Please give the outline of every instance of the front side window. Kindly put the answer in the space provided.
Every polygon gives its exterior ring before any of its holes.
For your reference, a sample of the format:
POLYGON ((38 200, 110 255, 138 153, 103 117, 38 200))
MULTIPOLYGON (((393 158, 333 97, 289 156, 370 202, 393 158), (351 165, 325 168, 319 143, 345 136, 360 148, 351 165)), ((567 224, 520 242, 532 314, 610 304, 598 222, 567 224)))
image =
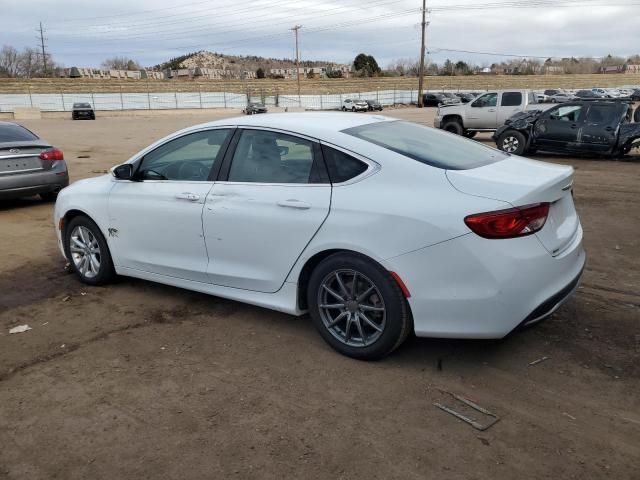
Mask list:
POLYGON ((189 181, 207 181, 214 163, 220 161, 223 154, 222 147, 233 130, 227 129, 215 129, 188 134, 168 142, 145 155, 136 176, 141 180, 166 180, 189 181))
POLYGON ((314 182, 312 175, 315 155, 313 142, 297 137, 277 132, 258 130, 244 130, 241 135, 234 154, 228 176, 228 181, 235 182, 268 183, 289 183, 302 184, 314 182))
POLYGON ((498 93, 488 93, 483 95, 478 98, 472 103, 472 107, 496 107, 497 105, 498 93))
POLYGON ((476 142, 432 128, 404 121, 385 121, 362 125, 344 130, 342 132, 377 145, 425 164, 444 169, 463 170, 480 167, 506 159, 509 155, 476 142))
POLYGON ((549 116, 551 120, 559 121, 574 122, 579 121, 582 111, 582 107, 578 105, 574 105, 570 106, 562 106, 551 112, 550 112, 549 116))

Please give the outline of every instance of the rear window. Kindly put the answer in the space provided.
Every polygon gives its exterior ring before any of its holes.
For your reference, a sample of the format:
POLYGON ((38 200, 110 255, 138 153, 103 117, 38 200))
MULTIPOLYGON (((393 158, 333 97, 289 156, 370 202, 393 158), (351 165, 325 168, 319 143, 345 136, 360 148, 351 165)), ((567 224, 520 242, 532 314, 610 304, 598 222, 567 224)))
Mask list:
POLYGON ((347 129, 342 132, 377 145, 428 165, 439 168, 453 170, 464 170, 484 166, 505 159, 508 155, 495 149, 483 145, 477 142, 439 130, 404 121, 387 121, 363 125, 347 129))
POLYGON ((31 132, 25 128, 19 125, 15 124, 2 124, 0 127, 0 142, 25 141, 29 141, 36 140, 39 138, 31 132))
POLYGON ((356 177, 366 171, 368 167, 367 164, 344 153, 324 145, 322 147, 323 156, 329 173, 330 181, 335 184, 344 182, 356 177))

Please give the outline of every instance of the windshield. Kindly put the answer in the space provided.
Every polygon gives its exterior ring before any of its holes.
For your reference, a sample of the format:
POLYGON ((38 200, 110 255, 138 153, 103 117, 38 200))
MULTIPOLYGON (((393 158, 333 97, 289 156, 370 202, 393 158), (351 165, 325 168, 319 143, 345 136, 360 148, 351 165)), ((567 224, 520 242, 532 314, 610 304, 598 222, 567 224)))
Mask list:
POLYGON ((363 125, 347 129, 342 132, 377 145, 428 165, 443 169, 458 170, 464 170, 484 166, 507 158, 507 154, 473 141, 439 130, 404 121, 388 121, 363 125))
POLYGON ((74 108, 90 108, 90 104, 86 103, 76 103, 75 105, 74 103, 74 108))
POLYGON ((8 124, 0 124, 0 142, 28 141, 36 140, 39 138, 28 130, 20 125, 7 123, 8 124))

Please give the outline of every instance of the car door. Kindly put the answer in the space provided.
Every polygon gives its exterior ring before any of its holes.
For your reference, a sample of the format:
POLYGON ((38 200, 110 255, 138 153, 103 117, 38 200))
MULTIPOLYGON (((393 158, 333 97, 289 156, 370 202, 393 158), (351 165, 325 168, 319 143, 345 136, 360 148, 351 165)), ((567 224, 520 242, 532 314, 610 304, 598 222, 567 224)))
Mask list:
POLYGON ((614 104, 591 104, 588 108, 582 130, 581 141, 581 149, 586 151, 603 153, 609 151, 616 145, 618 134, 619 125, 622 120, 622 116, 618 114, 618 106, 614 104))
POLYGON ((579 150, 580 135, 584 120, 584 107, 581 105, 563 105, 551 108, 544 113, 536 123, 535 130, 536 142, 539 148, 547 148, 553 150, 579 150))
POLYGON ((330 211, 331 188, 323 161, 319 144, 314 140, 278 131, 248 127, 239 129, 226 156, 220 177, 207 197, 203 220, 205 238, 210 260, 208 270, 210 282, 218 285, 270 293, 279 290, 297 259, 321 226, 330 211))
POLYGON ((500 96, 500 105, 497 114, 497 126, 504 125, 505 121, 517 113, 523 110, 523 106, 524 100, 522 92, 515 91, 513 92, 503 92, 500 96))
POLYGON ((465 126, 467 128, 492 129, 497 127, 497 112, 498 92, 491 92, 482 95, 472 102, 470 107, 467 111, 468 114, 466 119, 465 126))
POLYGON ((213 169, 220 163, 234 130, 226 128, 205 130, 186 134, 170 140, 145 154, 137 164, 134 181, 117 180, 108 198, 110 245, 116 265, 128 268, 161 275, 208 283, 207 265, 208 259, 202 226, 202 213, 206 197, 213 185, 212 176, 213 169))

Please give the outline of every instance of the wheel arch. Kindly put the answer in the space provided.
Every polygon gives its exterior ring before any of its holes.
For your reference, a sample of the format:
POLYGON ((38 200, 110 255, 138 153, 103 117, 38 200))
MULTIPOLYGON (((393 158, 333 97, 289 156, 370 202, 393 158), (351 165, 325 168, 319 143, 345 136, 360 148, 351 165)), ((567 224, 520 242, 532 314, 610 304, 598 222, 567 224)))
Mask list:
POLYGON ((464 125, 462 117, 460 114, 448 114, 443 117, 441 123, 443 126, 446 122, 453 121, 460 123, 460 125, 464 127, 464 125))
MULTIPOLYGON (((86 217, 90 220, 97 226, 105 240, 110 251, 111 251, 111 247, 110 242, 108 236, 99 222, 97 222, 95 218, 85 211, 77 208, 69 208, 64 214, 61 218, 65 219, 64 220, 63 225, 61 232, 61 238, 64 246, 66 237, 68 226, 73 219, 82 216, 86 217)), ((66 254, 66 245, 65 247, 65 256, 66 254)))

